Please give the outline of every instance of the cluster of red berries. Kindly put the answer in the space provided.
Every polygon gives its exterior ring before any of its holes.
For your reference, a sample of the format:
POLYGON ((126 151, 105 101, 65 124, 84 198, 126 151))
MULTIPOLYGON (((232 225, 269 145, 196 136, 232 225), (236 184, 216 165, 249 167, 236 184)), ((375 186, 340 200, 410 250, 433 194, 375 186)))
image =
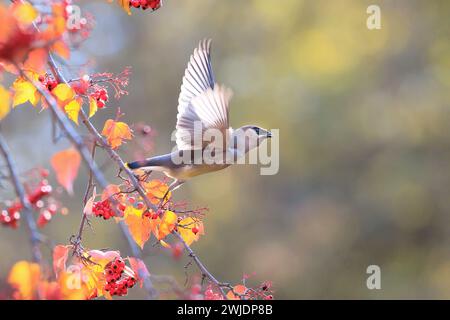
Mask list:
MULTIPOLYGON (((1 212, 0 217, 0 224, 14 228, 18 228, 18 223, 20 219, 20 212, 23 208, 23 204, 19 201, 17 201, 1 212)), ((28 195, 28 200, 30 204, 39 209, 43 206, 42 198, 49 195, 52 191, 52 188, 45 179, 40 182, 38 186, 33 192, 28 195)), ((46 215, 46 220, 51 220, 51 215, 56 213, 56 206, 52 208, 53 213, 50 212, 50 207, 42 212, 41 215, 46 211, 49 211, 46 215), (48 219, 48 214, 50 214, 50 216, 48 219)), ((40 216, 38 220, 38 225, 41 227, 46 224, 42 223, 39 223, 40 216)))
POLYGON ((40 82, 49 90, 47 91, 52 91, 58 84, 58 82, 51 76, 47 74, 43 75, 40 75, 38 78, 39 82, 40 82))
POLYGON ((104 108, 105 105, 109 98, 108 94, 106 89, 102 88, 101 88, 92 93, 91 96, 92 98, 96 100, 97 104, 97 107, 101 109, 104 108))
POLYGON ((17 203, 4 210, 2 210, 0 217, 0 223, 5 226, 11 227, 11 228, 15 229, 18 227, 18 223, 20 219, 20 212, 19 212, 22 207, 21 203, 17 203))
POLYGON ((131 0, 130 2, 130 6, 136 8, 141 8, 144 10, 150 9, 153 11, 157 10, 158 9, 162 6, 162 0, 131 0))
MULTIPOLYGON (((115 213, 113 208, 109 199, 105 199, 105 200, 94 202, 92 211, 96 217, 103 217, 104 220, 107 220, 115 216, 115 213)), ((120 203, 118 204, 118 208, 121 212, 125 211, 126 207, 124 204, 120 203)))
POLYGON ((105 265, 105 271, 106 281, 105 290, 109 292, 112 296, 116 295, 119 296, 123 296, 128 293, 128 289, 133 287, 136 283, 136 279, 129 275, 123 275, 125 270, 125 263, 122 258, 117 258, 105 265))
POLYGON ((152 219, 154 220, 161 216, 161 210, 160 210, 157 212, 155 212, 151 210, 147 210, 143 213, 143 217, 152 219))
POLYGON ((49 206, 41 211, 38 217, 37 222, 38 227, 42 228, 43 227, 48 224, 48 223, 57 212, 57 208, 56 204, 50 204, 49 206))

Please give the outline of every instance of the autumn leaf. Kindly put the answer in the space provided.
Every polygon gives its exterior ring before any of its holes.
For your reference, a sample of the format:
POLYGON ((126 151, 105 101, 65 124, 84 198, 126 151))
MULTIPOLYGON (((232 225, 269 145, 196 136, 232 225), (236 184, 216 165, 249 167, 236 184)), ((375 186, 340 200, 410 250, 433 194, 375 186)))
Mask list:
POLYGON ((243 285, 237 285, 233 287, 233 290, 230 290, 227 294, 227 298, 230 300, 241 300, 241 296, 244 296, 247 290, 247 288, 243 285))
POLYGON ((141 259, 130 257, 128 257, 128 260, 132 269, 136 275, 141 287, 142 287, 143 283, 143 279, 144 279, 150 276, 150 274, 145 264, 141 259))
POLYGON ((113 196, 114 195, 118 194, 120 191, 120 189, 118 185, 110 184, 103 190, 101 197, 102 201, 107 199, 113 196))
POLYGON ((64 106, 64 110, 66 113, 69 119, 70 119, 78 125, 78 121, 79 113, 81 108, 82 100, 80 99, 74 99, 72 100, 64 106))
POLYGON ((158 233, 157 237, 159 241, 160 240, 164 239, 167 235, 171 233, 175 227, 178 218, 176 214, 174 212, 170 211, 166 211, 163 216, 161 220, 161 222, 158 229, 158 233))
POLYGON ((57 277, 62 272, 66 271, 66 263, 68 256, 70 246, 61 245, 57 245, 53 250, 53 269, 56 276, 57 277))
POLYGON ((10 110, 11 99, 10 92, 2 86, 0 84, 0 121, 4 118, 6 117, 10 110))
POLYGON ((77 176, 81 161, 81 157, 77 150, 70 148, 59 152, 53 155, 51 159, 51 164, 56 174, 57 181, 66 189, 69 194, 73 194, 73 182, 77 176))
POLYGON ((96 189, 94 186, 92 196, 88 199, 83 210, 83 213, 88 216, 93 214, 93 208, 95 200, 97 195, 96 194, 96 189))
POLYGON ((33 84, 20 77, 15 80, 12 86, 13 91, 14 89, 13 103, 13 107, 27 102, 29 101, 35 107, 38 102, 40 97, 39 93, 33 84))
POLYGON ((186 243, 187 245, 191 245, 194 241, 198 241, 199 237, 204 234, 204 231, 203 222, 197 219, 190 217, 188 217, 178 222, 178 231, 181 236, 186 243), (193 228, 197 228, 197 232, 195 234, 192 230, 193 228))
POLYGON ((48 53, 47 49, 43 48, 38 48, 29 52, 29 53, 23 65, 23 69, 26 70, 30 70, 34 72, 35 73, 40 74, 45 72, 45 67, 47 63, 48 57, 48 53))
POLYGON ((64 83, 59 83, 52 91, 52 93, 56 98, 61 106, 65 105, 69 102, 74 99, 75 95, 75 92, 72 87, 64 83))
POLYGON ((138 210, 131 206, 128 206, 125 210, 124 214, 125 218, 125 222, 134 240, 142 249, 146 243, 150 238, 153 225, 151 219, 145 218, 142 216, 143 212, 142 210, 138 210))
POLYGON ((132 131, 126 123, 122 122, 117 122, 109 118, 105 123, 102 133, 107 139, 108 144, 114 149, 118 148, 123 142, 123 140, 128 140, 132 139, 132 131))
MULTIPOLYGON (((159 203, 164 196, 168 190, 169 186, 160 180, 156 179, 155 179, 148 182, 144 183, 144 187, 148 198, 154 205, 159 204, 159 203)), ((170 199, 171 195, 171 192, 168 192, 165 199, 166 201, 170 199)))
MULTIPOLYGON (((118 5, 120 5, 123 9, 124 11, 128 13, 128 15, 131 15, 130 4, 130 0, 117 0, 118 5)), ((108 2, 112 3, 114 1, 112 0, 108 0, 108 2)))
POLYGON ((98 109, 97 101, 93 97, 89 96, 89 117, 90 119, 93 115, 94 116, 98 109))
POLYGON ((25 300, 29 300, 33 299, 38 284, 40 280, 41 274, 40 266, 36 263, 32 263, 25 261, 18 261, 11 269, 8 278, 8 283, 16 290, 15 297, 17 299, 25 300))
POLYGON ((111 261, 117 258, 120 258, 120 252, 118 251, 107 251, 95 250, 91 250, 87 252, 89 259, 100 267, 101 267, 101 271, 103 272, 104 267, 111 261))
POLYGON ((68 59, 70 58, 70 49, 66 43, 62 40, 58 40, 54 42, 51 48, 52 51, 56 53, 63 58, 68 59))
POLYGON ((27 25, 32 23, 38 16, 38 12, 30 3, 26 2, 14 2, 12 5, 12 13, 13 15, 20 24, 27 25))

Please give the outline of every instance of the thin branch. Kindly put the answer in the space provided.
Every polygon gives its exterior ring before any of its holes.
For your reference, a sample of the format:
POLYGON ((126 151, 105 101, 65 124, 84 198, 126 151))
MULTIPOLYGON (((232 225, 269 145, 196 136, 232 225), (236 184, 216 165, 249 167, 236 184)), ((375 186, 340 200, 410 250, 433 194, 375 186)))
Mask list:
POLYGON ((9 148, 3 136, 0 133, 0 150, 5 160, 10 174, 10 178, 15 190, 17 196, 23 207, 22 211, 25 217, 30 236, 30 240, 32 248, 33 261, 40 263, 42 260, 42 254, 39 247, 41 240, 41 236, 37 229, 37 226, 33 216, 33 210, 29 201, 26 195, 23 185, 20 183, 17 170, 15 166, 9 150, 9 148))

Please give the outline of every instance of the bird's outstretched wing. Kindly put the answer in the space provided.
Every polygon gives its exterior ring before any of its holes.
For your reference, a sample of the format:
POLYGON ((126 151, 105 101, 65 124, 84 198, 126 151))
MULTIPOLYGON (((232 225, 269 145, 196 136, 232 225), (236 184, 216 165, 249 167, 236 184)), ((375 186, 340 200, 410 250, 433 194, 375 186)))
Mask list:
POLYGON ((215 128, 224 132, 224 138, 229 127, 228 118, 228 106, 232 95, 231 90, 219 85, 215 84, 211 65, 210 52, 211 40, 203 40, 194 51, 186 68, 184 77, 178 102, 178 111, 176 129, 176 142, 179 150, 190 150, 201 149, 205 146, 201 139, 202 131, 211 128, 215 128), (199 129, 194 131, 194 128, 199 129))

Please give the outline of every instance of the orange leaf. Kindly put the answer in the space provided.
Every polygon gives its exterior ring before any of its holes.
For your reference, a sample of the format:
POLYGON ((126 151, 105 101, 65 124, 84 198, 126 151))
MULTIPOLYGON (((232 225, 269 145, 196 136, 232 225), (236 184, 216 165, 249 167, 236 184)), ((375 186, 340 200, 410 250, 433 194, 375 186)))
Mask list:
POLYGON ((231 289, 227 294, 227 298, 230 300, 241 300, 241 297, 238 295, 243 295, 246 293, 247 289, 244 285, 235 285, 232 291, 231 289))
MULTIPOLYGON (((166 193, 168 189, 169 188, 167 184, 166 184, 160 180, 156 179, 154 179, 147 183, 144 183, 144 187, 146 191, 148 199, 154 204, 159 204, 159 203, 166 193)), ((166 202, 171 196, 171 192, 169 192, 166 196, 166 202)))
POLYGON ((10 110, 11 106, 10 107, 11 101, 11 97, 10 92, 0 85, 0 120, 1 120, 6 117, 10 110))
POLYGON ((137 278, 140 283, 141 288, 143 284, 143 279, 144 279, 150 276, 150 274, 145 264, 141 259, 130 257, 128 257, 128 258, 131 268, 137 276, 137 278))
POLYGON ((62 245, 57 245, 53 250, 53 269, 56 276, 57 278, 60 273, 60 272, 64 272, 66 269, 66 262, 68 257, 69 249, 71 247, 62 245))
POLYGON ((41 276, 41 272, 39 264, 35 263, 31 263, 26 261, 18 261, 12 268, 9 274, 8 279, 8 283, 16 290, 15 297, 16 299, 31 300, 34 296, 41 276))
POLYGON ((124 213, 125 217, 125 221, 132 236, 136 243, 142 248, 143 248, 145 244, 149 239, 151 234, 152 228, 152 224, 151 219, 146 218, 142 216, 142 211, 135 208, 131 206, 126 208, 124 213))
POLYGON ((129 140, 132 139, 132 131, 126 123, 122 122, 117 122, 109 118, 105 123, 102 133, 107 139, 110 146, 115 149, 121 145, 125 139, 129 140))
POLYGON ((77 150, 70 148, 52 155, 54 156, 51 159, 51 164, 53 168, 56 173, 57 181, 67 190, 69 194, 73 194, 73 182, 77 176, 81 161, 81 157, 77 150))
MULTIPOLYGON (((123 9, 124 11, 128 13, 128 15, 131 15, 130 4, 130 0, 117 0, 118 5, 120 5, 123 9)), ((108 2, 112 3, 114 1, 112 0, 108 0, 108 2)))
POLYGON ((23 68, 26 70, 31 70, 39 74, 44 72, 46 64, 47 64, 48 52, 46 49, 42 48, 38 48, 31 51, 28 55, 27 59, 25 60, 23 68))
POLYGON ((163 217, 159 226, 158 233, 158 237, 157 235, 158 240, 160 240, 164 239, 167 235, 171 233, 175 227, 178 218, 177 216, 174 212, 170 211, 166 211, 163 217))
POLYGON ((70 58, 70 50, 67 44, 62 40, 58 40, 54 42, 51 49, 52 49, 52 51, 56 53, 63 58, 68 59, 70 58))

